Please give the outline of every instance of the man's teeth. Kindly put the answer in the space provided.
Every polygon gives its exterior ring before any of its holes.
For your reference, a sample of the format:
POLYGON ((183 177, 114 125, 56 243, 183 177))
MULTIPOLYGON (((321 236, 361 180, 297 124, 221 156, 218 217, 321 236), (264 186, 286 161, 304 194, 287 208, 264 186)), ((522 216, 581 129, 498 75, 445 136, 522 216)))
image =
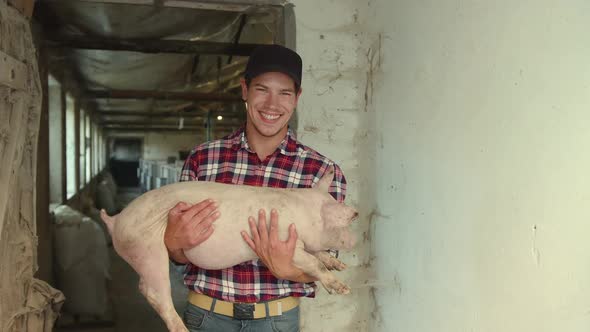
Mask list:
POLYGON ((279 118, 280 115, 272 115, 261 113, 262 117, 266 118, 264 119, 273 120, 279 118))

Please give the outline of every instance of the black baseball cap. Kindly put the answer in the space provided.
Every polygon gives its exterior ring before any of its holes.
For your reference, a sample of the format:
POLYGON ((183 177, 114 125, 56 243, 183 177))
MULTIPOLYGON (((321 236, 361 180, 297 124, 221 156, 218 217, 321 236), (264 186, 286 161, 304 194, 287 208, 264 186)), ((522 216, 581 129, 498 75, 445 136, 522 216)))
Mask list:
POLYGON ((261 74, 268 72, 281 72, 291 77, 298 89, 301 85, 302 69, 302 59, 297 53, 290 49, 282 46, 272 44, 274 45, 261 45, 254 49, 249 58, 244 75, 246 80, 249 81, 261 74))

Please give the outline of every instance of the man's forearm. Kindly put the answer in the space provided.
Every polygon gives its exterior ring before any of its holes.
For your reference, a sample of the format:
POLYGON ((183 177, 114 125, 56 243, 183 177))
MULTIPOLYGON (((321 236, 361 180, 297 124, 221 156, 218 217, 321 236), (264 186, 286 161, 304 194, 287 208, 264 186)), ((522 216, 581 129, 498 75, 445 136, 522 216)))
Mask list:
POLYGON ((280 279, 288 280, 296 282, 307 283, 317 281, 318 279, 314 277, 307 274, 300 269, 296 267, 292 266, 294 267, 288 271, 284 273, 276 274, 272 271, 275 276, 280 279))
POLYGON ((308 283, 313 282, 318 280, 318 279, 307 274, 303 272, 301 272, 301 273, 292 277, 290 277, 284 278, 287 280, 304 283, 308 283))

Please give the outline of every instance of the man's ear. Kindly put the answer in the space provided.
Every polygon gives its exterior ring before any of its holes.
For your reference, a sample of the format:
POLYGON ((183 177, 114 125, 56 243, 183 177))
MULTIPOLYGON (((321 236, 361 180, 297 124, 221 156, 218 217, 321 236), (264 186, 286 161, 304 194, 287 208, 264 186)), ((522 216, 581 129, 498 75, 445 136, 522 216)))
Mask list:
POLYGON ((242 94, 242 99, 247 102, 248 91, 248 87, 244 78, 241 78, 240 81, 241 88, 242 94))
POLYGON ((323 192, 329 192, 329 189, 332 182, 334 178, 334 166, 330 165, 327 170, 322 177, 314 187, 323 192))
POLYGON ((296 95, 296 105, 298 102, 298 100, 301 95, 302 91, 302 89, 300 86, 299 90, 296 95))

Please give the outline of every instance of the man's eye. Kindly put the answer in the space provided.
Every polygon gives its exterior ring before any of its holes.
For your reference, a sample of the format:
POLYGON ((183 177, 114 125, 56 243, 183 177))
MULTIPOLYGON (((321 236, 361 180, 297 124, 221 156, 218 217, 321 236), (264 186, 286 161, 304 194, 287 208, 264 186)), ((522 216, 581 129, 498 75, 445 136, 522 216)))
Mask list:
POLYGON ((256 88, 256 91, 262 91, 263 92, 267 90, 263 88, 262 88, 256 88))

